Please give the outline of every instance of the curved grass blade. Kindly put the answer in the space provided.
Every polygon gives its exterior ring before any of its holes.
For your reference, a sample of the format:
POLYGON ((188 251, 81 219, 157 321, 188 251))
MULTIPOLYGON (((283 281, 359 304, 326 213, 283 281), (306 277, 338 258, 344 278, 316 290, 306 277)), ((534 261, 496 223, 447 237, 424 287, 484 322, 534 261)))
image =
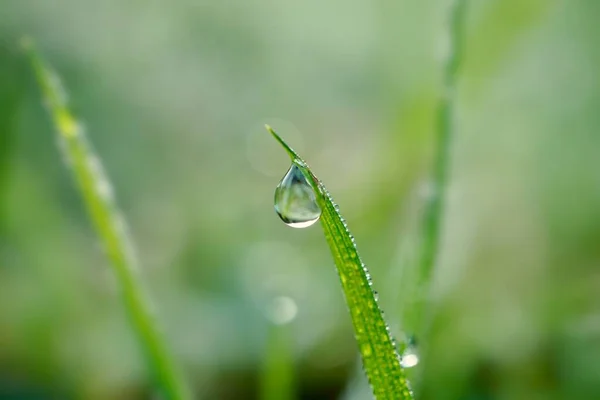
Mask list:
POLYGON ((368 270, 359 257, 353 236, 350 233, 344 220, 340 214, 337 206, 323 185, 296 152, 287 145, 284 141, 268 124, 267 129, 286 151, 294 164, 298 166, 313 188, 322 213, 320 220, 329 246, 335 262, 347 305, 349 309, 365 372, 370 383, 374 395, 377 400, 405 400, 413 398, 409 385, 399 361, 399 357, 395 345, 376 299, 368 270))
POLYGON ((137 264, 125 230, 124 222, 115 204, 110 184, 102 171, 100 162, 88 143, 82 127, 70 111, 61 85, 57 77, 43 61, 30 40, 24 39, 22 44, 29 57, 34 73, 66 154, 68 158, 86 207, 99 237, 102 241, 110 260, 113 271, 116 276, 130 321, 162 394, 165 398, 174 400, 187 399, 191 397, 172 360, 152 314, 137 269, 137 264))

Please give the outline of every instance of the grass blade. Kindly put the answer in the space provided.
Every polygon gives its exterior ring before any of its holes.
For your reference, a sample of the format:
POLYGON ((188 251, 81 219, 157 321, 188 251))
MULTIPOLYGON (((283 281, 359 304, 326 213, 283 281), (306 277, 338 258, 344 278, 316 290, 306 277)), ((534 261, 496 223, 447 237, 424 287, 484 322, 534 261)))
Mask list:
POLYGON ((269 323, 268 329, 269 331, 266 343, 266 348, 261 379, 260 400, 295 400, 294 363, 292 351, 291 334, 289 326, 269 323))
POLYGON ((137 268, 136 261, 125 230, 124 222, 115 204, 110 184, 102 171, 100 162, 87 141, 82 127, 69 110, 64 92, 57 77, 45 63, 30 40, 24 39, 22 44, 29 57, 36 78, 60 139, 69 161, 89 215, 109 257, 111 265, 121 292, 130 321, 157 383, 163 396, 169 399, 177 400, 191 398, 183 380, 176 370, 150 309, 137 268))
POLYGON ((335 262, 347 305, 349 309, 365 372, 371 385, 376 400, 404 400, 413 398, 409 385, 399 361, 398 353, 372 288, 369 272, 359 257, 353 236, 350 233, 344 220, 340 214, 337 206, 323 185, 296 152, 288 146, 282 138, 270 127, 266 125, 267 129, 286 151, 294 164, 298 166, 313 188, 322 213, 320 220, 327 241, 335 262))
POLYGON ((443 85, 441 98, 438 106, 436 118, 436 144, 431 187, 431 193, 425 206, 419 240, 420 244, 416 262, 417 273, 416 282, 412 283, 415 292, 422 294, 413 296, 409 299, 411 307, 401 307, 404 313, 403 328, 412 334, 421 335, 425 333, 426 329, 425 309, 427 301, 428 288, 439 252, 439 245, 447 187, 451 145, 453 137, 453 119, 458 72, 463 58, 463 40, 468 0, 455 0, 450 8, 448 33, 450 46, 449 53, 443 68, 443 85))
MULTIPOLYGON (((0 92, 0 133, 0 171, 0 193, 4 193, 4 188, 12 160, 10 156, 15 142, 15 137, 16 131, 14 127, 16 111, 24 90, 23 68, 21 58, 12 53, 16 49, 0 46, 0 82, 2 82, 2 89, 0 92)), ((5 219, 0 211, 0 235, 2 235, 5 219)), ((0 197, 0 210, 4 210, 5 195, 0 197)))
POLYGON ((421 269, 428 278, 435 263, 439 245, 440 229, 445 198, 449 163, 450 147, 453 134, 452 120, 454 109, 454 95, 456 87, 457 74, 462 58, 462 41, 467 0, 456 0, 450 14, 450 27, 449 31, 450 41, 450 53, 443 70, 443 94, 439 105, 437 117, 437 145, 434 169, 434 186, 428 207, 425 213, 424 232, 425 241, 421 259, 421 269))

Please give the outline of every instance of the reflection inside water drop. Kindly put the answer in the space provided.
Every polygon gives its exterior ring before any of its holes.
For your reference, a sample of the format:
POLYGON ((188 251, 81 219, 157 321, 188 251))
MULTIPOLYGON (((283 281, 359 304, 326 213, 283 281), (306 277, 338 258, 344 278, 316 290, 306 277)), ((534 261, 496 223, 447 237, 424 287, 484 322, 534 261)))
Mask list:
POLYGON ((274 206, 277 213, 284 223, 291 227, 298 228, 304 228, 313 225, 319 218, 321 214, 321 210, 317 204, 315 194, 310 184, 296 164, 292 165, 275 190, 274 206))

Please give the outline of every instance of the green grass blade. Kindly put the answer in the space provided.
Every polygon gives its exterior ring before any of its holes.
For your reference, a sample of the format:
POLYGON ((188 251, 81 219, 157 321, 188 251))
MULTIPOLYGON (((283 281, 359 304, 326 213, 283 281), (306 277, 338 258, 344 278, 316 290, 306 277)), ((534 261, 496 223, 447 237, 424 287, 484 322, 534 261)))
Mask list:
POLYGON ((99 160, 88 143, 81 125, 69 110, 64 92, 57 77, 45 63, 30 40, 24 39, 23 46, 29 57, 35 75, 50 114, 69 161, 84 202, 98 235, 102 242, 110 260, 110 264, 115 275, 133 328, 149 364, 154 377, 164 397, 175 400, 186 399, 191 397, 169 354, 151 311, 138 271, 135 258, 125 230, 124 222, 115 204, 110 184, 104 175, 99 160))
POLYGON ((266 344, 266 348, 261 379, 260 400, 296 400, 294 382, 294 370, 290 327, 286 325, 281 325, 273 323, 269 323, 269 332, 266 344))
POLYGON ((439 252, 439 245, 446 197, 451 148, 454 132, 453 120, 455 105, 455 95, 459 70, 463 60, 463 47, 465 23, 468 0, 455 0, 450 10, 448 21, 449 52, 443 67, 443 82, 442 92, 436 115, 436 135, 435 154, 430 194, 425 206, 417 240, 419 246, 415 261, 410 259, 409 264, 402 268, 414 268, 416 272, 415 280, 408 283, 411 287, 407 292, 400 308, 402 315, 402 326, 407 333, 416 335, 420 337, 426 333, 428 323, 426 310, 428 289, 439 252))
MULTIPOLYGON (((4 187, 8 177, 12 159, 11 156, 14 145, 16 141, 16 132, 15 125, 18 106, 24 92, 23 65, 21 58, 11 54, 18 49, 0 46, 0 82, 2 82, 2 90, 0 90, 0 133, 0 172, 0 193, 4 193, 4 187)), ((5 220, 0 210, 0 234, 2 236, 5 220)), ((4 206, 5 196, 0 196, 0 209, 5 210, 4 206)))
POLYGON ((350 233, 345 222, 327 190, 296 152, 288 146, 270 126, 265 127, 283 147, 311 184, 316 194, 317 201, 322 211, 320 221, 336 265, 346 302, 349 309, 365 372, 371 385, 376 400, 399 400, 412 399, 412 393, 399 360, 398 354, 381 310, 378 305, 368 270, 360 259, 353 237, 350 233))
POLYGON ((450 147, 453 134, 453 126, 452 121, 454 110, 454 94, 456 89, 457 73, 462 61, 462 41, 464 26, 465 11, 467 4, 467 0, 456 0, 450 14, 450 53, 443 70, 443 92, 439 107, 436 121, 437 125, 437 144, 434 168, 434 174, 432 195, 425 213, 424 228, 424 245, 420 262, 423 275, 422 279, 429 280, 438 252, 441 222, 445 198, 449 165, 450 147))

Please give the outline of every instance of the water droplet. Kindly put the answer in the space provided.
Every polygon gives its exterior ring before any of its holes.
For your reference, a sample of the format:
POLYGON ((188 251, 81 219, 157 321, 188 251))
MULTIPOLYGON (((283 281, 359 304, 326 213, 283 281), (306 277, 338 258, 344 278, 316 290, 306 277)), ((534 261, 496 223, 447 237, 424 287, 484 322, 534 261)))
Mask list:
POLYGON ((304 228, 312 225, 317 222, 321 214, 321 210, 318 205, 316 199, 315 194, 310 184, 296 164, 292 165, 275 190, 275 210, 285 224, 291 227, 298 228, 304 228))
POLYGON ((401 356, 401 362, 402 367, 406 368, 410 368, 416 366, 419 362, 419 356, 416 341, 412 336, 408 341, 406 347, 401 356))

